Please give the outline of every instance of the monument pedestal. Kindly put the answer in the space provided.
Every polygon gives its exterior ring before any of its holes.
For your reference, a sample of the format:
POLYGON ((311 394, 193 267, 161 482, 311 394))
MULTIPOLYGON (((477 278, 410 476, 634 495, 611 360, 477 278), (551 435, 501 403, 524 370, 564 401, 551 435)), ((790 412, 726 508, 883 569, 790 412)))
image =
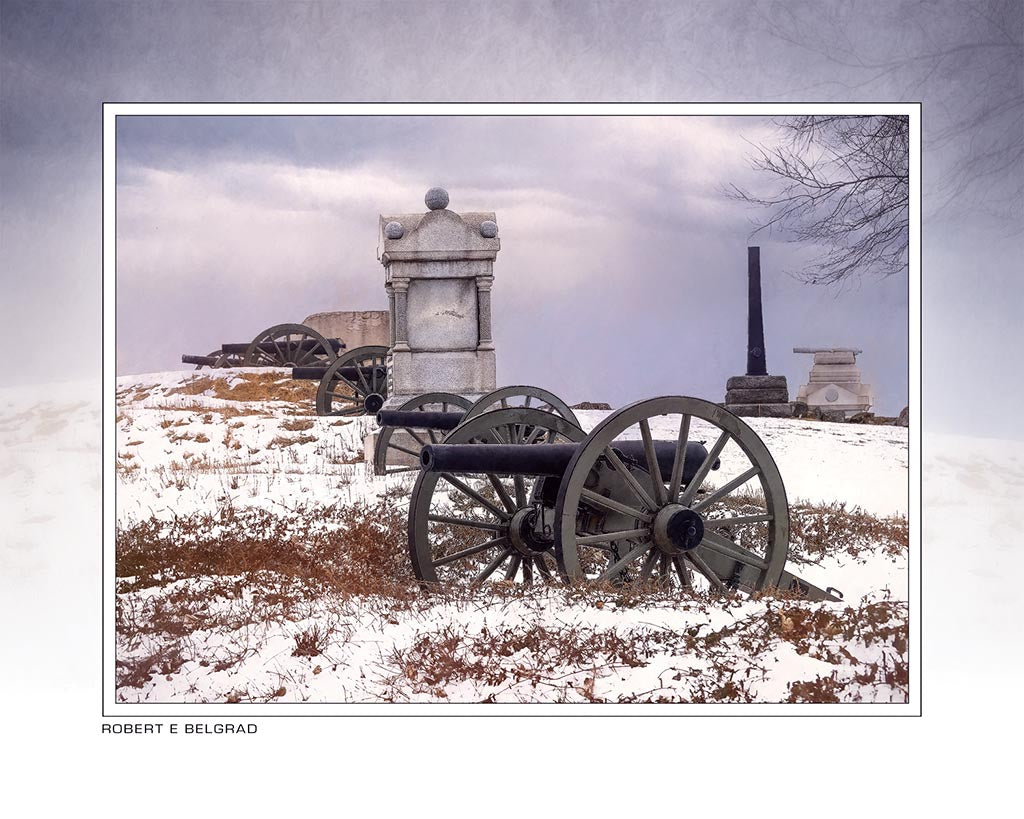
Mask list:
POLYGON ((793 353, 813 354, 814 358, 807 383, 799 388, 796 400, 806 403, 810 409, 839 416, 843 420, 870 409, 873 401, 871 386, 861 383, 861 374, 856 362, 856 356, 861 353, 861 349, 832 347, 828 348, 797 347, 793 349, 793 353))
POLYGON ((727 389, 724 408, 737 415, 749 417, 793 417, 795 407, 789 401, 787 381, 785 376, 765 375, 742 375, 732 377, 727 380, 727 389))
POLYGON ((493 264, 501 247, 494 212, 455 212, 448 209, 449 196, 442 188, 432 188, 425 197, 428 212, 380 216, 380 259, 385 268, 390 313, 391 343, 387 358, 388 397, 384 408, 393 409, 420 395, 433 392, 453 393, 473 401, 496 388, 496 357, 491 328, 491 290, 494 278, 493 264))

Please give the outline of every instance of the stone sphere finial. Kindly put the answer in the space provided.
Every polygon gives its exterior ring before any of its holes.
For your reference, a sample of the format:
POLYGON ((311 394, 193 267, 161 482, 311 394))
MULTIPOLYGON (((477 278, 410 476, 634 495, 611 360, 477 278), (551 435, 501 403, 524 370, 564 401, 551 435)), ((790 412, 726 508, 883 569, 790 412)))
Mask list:
POLYGON ((424 200, 427 207, 431 210, 437 210, 446 208, 449 203, 449 194, 444 188, 438 187, 432 187, 427 192, 424 200))
POLYGON ((401 239, 404 234, 404 227, 399 221, 389 221, 385 227, 385 237, 392 240, 401 239))
POLYGON ((498 231, 498 226, 493 220, 485 220, 480 223, 480 228, 479 228, 481 236, 485 238, 496 238, 498 231))

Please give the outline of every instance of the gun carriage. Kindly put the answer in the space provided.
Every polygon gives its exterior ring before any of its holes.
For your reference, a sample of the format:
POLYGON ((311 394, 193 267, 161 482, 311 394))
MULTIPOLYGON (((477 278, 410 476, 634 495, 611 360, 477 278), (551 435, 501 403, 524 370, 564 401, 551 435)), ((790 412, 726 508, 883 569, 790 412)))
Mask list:
MULTIPOLYGON (((753 592, 774 588, 790 590, 810 600, 840 600, 835 589, 820 589, 785 570, 789 536, 788 506, 781 476, 764 443, 746 423, 717 405, 693 397, 666 397, 637 402, 609 415, 586 435, 571 412, 545 400, 545 408, 522 405, 545 390, 517 387, 496 401, 486 396, 463 413, 436 408, 451 396, 421 396, 420 407, 380 412, 382 431, 401 429, 416 436, 420 448, 407 447, 403 455, 419 455, 419 473, 411 493, 408 529, 410 556, 416 577, 425 584, 482 584, 496 579, 529 585, 540 580, 592 581, 669 588, 697 588, 714 593, 753 592), (501 406, 515 395, 520 406, 501 406)), ((396 445, 378 443, 376 460, 396 445)))
POLYGON ((297 324, 279 324, 264 330, 248 343, 228 343, 204 356, 186 354, 181 356, 182 363, 197 365, 195 369, 234 367, 277 367, 326 366, 334 362, 345 347, 341 339, 327 339, 315 330, 305 325, 297 324))

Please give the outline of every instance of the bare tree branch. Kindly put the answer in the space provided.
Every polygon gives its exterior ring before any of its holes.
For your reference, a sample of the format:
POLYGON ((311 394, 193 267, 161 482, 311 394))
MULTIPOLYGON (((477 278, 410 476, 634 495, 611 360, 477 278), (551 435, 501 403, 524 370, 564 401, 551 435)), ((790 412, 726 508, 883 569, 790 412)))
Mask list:
POLYGON ((907 262, 909 203, 909 119, 905 116, 857 116, 801 116, 775 120, 779 139, 773 147, 758 146, 752 166, 770 176, 771 191, 757 194, 733 185, 725 193, 732 198, 765 209, 768 213, 754 232, 780 230, 791 240, 825 246, 825 251, 811 267, 794 275, 812 284, 832 284, 865 274, 886 276, 905 271, 907 262))

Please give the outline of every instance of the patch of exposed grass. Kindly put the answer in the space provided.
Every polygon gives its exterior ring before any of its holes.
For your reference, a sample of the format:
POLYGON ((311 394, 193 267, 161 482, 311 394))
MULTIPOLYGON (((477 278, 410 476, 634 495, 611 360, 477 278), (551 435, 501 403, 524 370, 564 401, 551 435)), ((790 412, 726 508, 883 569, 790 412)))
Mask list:
POLYGON ((300 445, 313 442, 319 440, 318 436, 312 435, 300 435, 295 437, 275 436, 270 442, 267 447, 269 449, 284 449, 296 445, 300 445))
POLYGON ((315 421, 311 419, 304 419, 302 420, 289 420, 281 423, 281 428, 287 431, 294 432, 299 432, 311 429, 315 426, 315 421))
POLYGON ((317 382, 305 380, 296 380, 283 375, 279 372, 246 372, 236 374, 230 379, 205 376, 190 379, 179 387, 167 391, 166 395, 192 395, 209 394, 213 397, 231 401, 280 401, 292 403, 314 402, 318 386, 317 382))

